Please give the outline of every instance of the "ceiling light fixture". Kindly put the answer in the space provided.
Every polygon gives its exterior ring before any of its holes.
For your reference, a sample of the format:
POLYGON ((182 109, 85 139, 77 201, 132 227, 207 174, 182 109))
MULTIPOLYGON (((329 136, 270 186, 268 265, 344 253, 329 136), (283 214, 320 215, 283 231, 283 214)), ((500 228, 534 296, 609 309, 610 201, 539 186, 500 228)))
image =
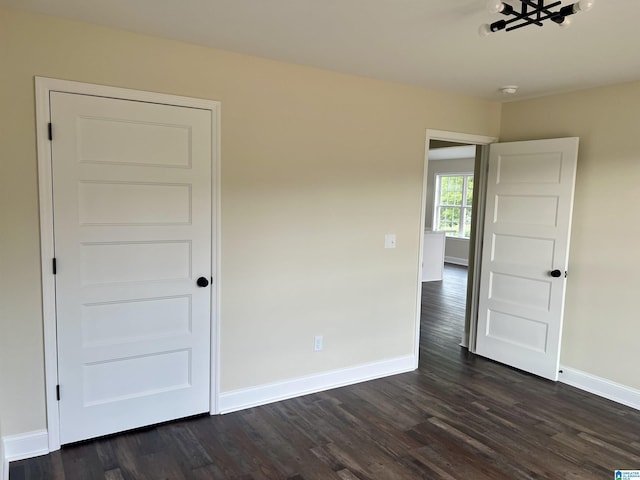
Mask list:
POLYGON ((519 87, 516 85, 507 85, 502 87, 498 90, 504 95, 514 95, 517 91, 519 87))
POLYGON ((560 1, 555 1, 545 5, 545 0, 519 0, 521 8, 519 12, 511 5, 500 0, 489 0, 487 7, 490 13, 499 13, 510 18, 497 21, 491 24, 482 24, 478 32, 484 36, 501 30, 510 31, 530 25, 543 26, 543 21, 550 20, 562 27, 570 25, 571 21, 570 16, 576 13, 589 11, 593 6, 595 0, 580 0, 575 3, 562 7, 560 1), (560 8, 554 11, 553 9, 560 6, 560 8))

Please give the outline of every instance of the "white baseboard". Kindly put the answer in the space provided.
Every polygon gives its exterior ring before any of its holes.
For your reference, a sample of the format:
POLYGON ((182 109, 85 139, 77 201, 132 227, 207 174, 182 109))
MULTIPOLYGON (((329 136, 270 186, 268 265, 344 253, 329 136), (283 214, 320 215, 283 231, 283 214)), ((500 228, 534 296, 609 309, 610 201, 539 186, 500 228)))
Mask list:
POLYGON ((560 369, 559 381, 580 389, 608 399, 621 404, 640 410, 640 390, 627 386, 568 367, 561 366, 560 369))
POLYGON ((446 264, 447 263, 464 266, 468 266, 468 259, 455 257, 445 256, 444 260, 446 264))
MULTIPOLYGON (((4 456, 6 463, 47 454, 49 453, 48 442, 48 435, 46 430, 40 430, 22 434, 3 437, 4 456)), ((8 476, 8 468, 4 475, 8 476)))
POLYGON ((377 362, 289 380, 221 393, 219 399, 220 413, 227 413, 305 395, 392 375, 416 370, 416 360, 413 355, 410 355, 389 360, 377 362))
MULTIPOLYGON (((228 413, 295 397, 383 377, 415 370, 417 363, 413 355, 363 365, 275 383, 228 392, 221 394, 219 400, 220 413, 228 413)), ((46 430, 36 431, 2 438, 2 444, 4 452, 4 461, 0 467, 0 480, 8 480, 8 462, 49 454, 48 441, 48 435, 46 430)))

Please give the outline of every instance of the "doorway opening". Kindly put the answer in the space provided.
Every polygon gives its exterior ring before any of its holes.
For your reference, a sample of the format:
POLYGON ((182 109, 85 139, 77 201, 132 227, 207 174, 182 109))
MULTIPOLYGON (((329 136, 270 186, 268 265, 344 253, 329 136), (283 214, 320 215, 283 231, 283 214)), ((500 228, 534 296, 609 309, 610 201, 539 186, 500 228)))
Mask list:
MULTIPOLYGON (((471 319, 477 310, 477 296, 473 293, 478 284, 476 261, 480 247, 481 227, 484 220, 484 190, 486 183, 487 150, 490 143, 496 142, 498 138, 432 130, 427 130, 425 149, 422 226, 424 231, 421 241, 417 327, 419 331, 424 305, 433 311, 439 310, 441 314, 437 317, 446 319, 442 326, 447 332, 448 338, 458 338, 461 346, 474 352, 475 336, 471 326, 471 319)), ((416 348, 419 349, 420 335, 418 331, 416 348)))
POLYGON ((474 173, 478 146, 439 140, 430 140, 428 154, 427 192, 423 265, 422 321, 427 321, 438 324, 430 325, 430 329, 437 329, 443 333, 443 337, 460 343, 463 347, 468 347, 464 333, 466 307, 470 242, 472 227, 471 219, 474 211, 474 173))
MULTIPOLYGON (((554 381, 558 380, 562 326, 573 200, 579 138, 575 137, 501 143, 488 146, 490 142, 467 136, 427 131, 427 147, 433 139, 481 146, 476 151, 471 216, 469 228, 469 251, 464 333, 461 342, 470 352, 554 381)), ((452 226, 450 205, 440 199, 433 212, 441 217, 433 225, 444 224, 446 229, 452 226), (444 214, 437 209, 444 206, 444 214)), ((428 152, 425 161, 423 220, 426 220, 426 207, 430 192, 428 187, 429 157, 428 152)), ((452 231, 464 232, 464 225, 453 226, 452 231)), ((420 260, 428 257, 421 251, 420 260)), ((458 211, 459 223, 463 213, 458 211)), ((418 288, 422 296, 422 284, 418 288)))

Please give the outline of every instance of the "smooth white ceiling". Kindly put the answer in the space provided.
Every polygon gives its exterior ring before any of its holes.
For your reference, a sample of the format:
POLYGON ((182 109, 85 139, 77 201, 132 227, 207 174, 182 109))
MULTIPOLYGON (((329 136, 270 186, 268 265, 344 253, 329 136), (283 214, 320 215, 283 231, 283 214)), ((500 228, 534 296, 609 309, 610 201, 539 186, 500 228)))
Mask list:
POLYGON ((457 159, 462 159, 475 158, 476 152, 476 145, 466 145, 464 146, 449 147, 429 149, 428 156, 429 161, 433 161, 457 159))
POLYGON ((532 26, 512 32, 499 32, 483 39, 478 34, 479 25, 505 18, 487 13, 485 0, 0 0, 1 5, 48 14, 275 59, 387 80, 499 100, 517 99, 640 79, 640 0, 598 0, 592 11, 574 15, 571 27, 563 29, 552 23, 541 27, 532 26), (499 86, 517 84, 520 88, 516 96, 507 98, 498 92, 499 86))

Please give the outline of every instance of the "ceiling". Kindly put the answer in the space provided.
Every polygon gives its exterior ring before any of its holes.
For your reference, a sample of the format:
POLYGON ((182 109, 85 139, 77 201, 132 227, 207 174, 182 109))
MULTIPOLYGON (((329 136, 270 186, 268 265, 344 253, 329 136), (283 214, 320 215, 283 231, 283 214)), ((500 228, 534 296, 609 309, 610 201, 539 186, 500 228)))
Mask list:
POLYGON ((485 0, 56 0, 0 0, 1 5, 69 18, 259 56, 408 84, 499 100, 520 99, 640 79, 640 29, 637 25, 640 9, 640 0, 597 0, 593 10, 573 15, 571 28, 561 28, 551 22, 543 27, 532 26, 511 32, 499 32, 483 38, 478 35, 478 25, 502 19, 501 15, 488 13, 485 0), (499 87, 512 84, 521 86, 516 96, 506 97, 498 91, 499 87))
POLYGON ((449 147, 432 148, 431 143, 428 155, 428 160, 433 161, 476 158, 476 145, 453 146, 449 147))

